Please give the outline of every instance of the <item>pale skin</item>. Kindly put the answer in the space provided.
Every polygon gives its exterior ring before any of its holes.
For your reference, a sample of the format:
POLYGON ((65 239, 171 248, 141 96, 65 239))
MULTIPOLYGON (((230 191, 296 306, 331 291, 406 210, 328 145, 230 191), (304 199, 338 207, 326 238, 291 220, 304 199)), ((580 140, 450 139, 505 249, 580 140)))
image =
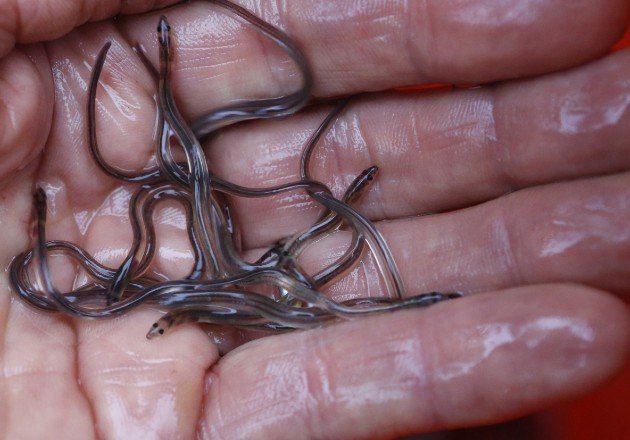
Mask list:
MULTIPOLYGON (((14 438, 383 438, 495 422, 527 414, 591 391, 613 377, 626 364, 630 346, 630 325, 626 304, 630 288, 630 51, 607 52, 629 24, 630 6, 626 0, 380 2, 302 0, 287 2, 259 0, 238 2, 297 39, 313 66, 318 99, 421 83, 493 83, 480 89, 404 94, 380 93, 355 99, 317 149, 312 174, 331 185, 340 194, 356 174, 374 163, 380 167, 379 179, 357 205, 383 233, 392 248, 409 291, 464 291, 466 297, 425 309, 371 317, 309 331, 272 336, 245 343, 237 333, 227 333, 222 347, 240 346, 222 358, 213 340, 192 324, 149 342, 143 336, 161 312, 141 308, 115 320, 81 321, 36 312, 12 297, 4 270, 0 300, 0 438, 14 438)), ((152 79, 130 49, 135 41, 145 45, 150 61, 157 63, 154 2, 107 2, 70 0, 13 0, 0 3, 0 238, 3 267, 29 244, 32 184, 40 183, 49 194, 48 237, 75 241, 110 266, 120 262, 131 239, 125 205, 132 190, 100 172, 89 157, 86 142, 86 87, 95 55, 106 40, 113 42, 98 98, 99 135, 106 160, 131 171, 148 163, 154 115, 152 79), (97 22, 121 13, 119 21, 97 22)), ((190 118, 236 99, 287 92, 277 67, 285 58, 254 33, 203 2, 167 9, 176 42, 175 93, 184 115, 190 118)), ((252 123, 227 130, 207 145, 210 166, 217 174, 244 185, 265 187, 297 178, 301 145, 331 107, 325 106, 281 121, 252 123)), ((258 252, 290 230, 313 223, 319 211, 305 199, 279 199, 236 202, 246 252, 258 252)), ((185 232, 177 221, 176 205, 166 205, 157 224, 163 248, 156 270, 179 277, 189 265, 185 232)), ((375 266, 368 260, 334 294, 374 290, 375 266)), ((332 250, 338 252, 349 237, 339 234, 323 242, 309 254, 314 263, 332 250)), ((59 285, 74 275, 57 270, 59 285)))

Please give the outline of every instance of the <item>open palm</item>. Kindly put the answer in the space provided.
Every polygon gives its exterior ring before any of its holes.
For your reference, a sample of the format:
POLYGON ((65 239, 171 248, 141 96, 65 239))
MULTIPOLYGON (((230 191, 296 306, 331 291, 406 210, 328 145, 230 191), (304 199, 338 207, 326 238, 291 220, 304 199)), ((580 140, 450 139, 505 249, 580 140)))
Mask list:
MULTIPOLYGON (((375 163, 381 176, 357 207, 375 222, 393 249, 409 292, 462 291, 466 297, 426 309, 369 317, 312 330, 248 341, 240 332, 227 331, 211 338, 197 326, 186 326, 151 342, 143 337, 160 312, 145 308, 111 320, 81 321, 32 310, 11 295, 6 273, 2 274, 0 359, 2 366, 0 425, 4 438, 371 438, 488 423, 532 412, 554 402, 585 393, 617 372, 629 354, 630 326, 625 305, 616 298, 630 294, 630 79, 630 51, 606 52, 629 24, 630 6, 623 0, 512 1, 370 2, 302 0, 289 3, 265 0, 240 3, 294 37, 314 67, 316 99, 373 92, 354 99, 318 147, 312 172, 339 194, 357 173, 375 163), (418 83, 490 84, 481 88, 441 89, 429 92, 378 92, 418 83), (218 351, 239 346, 222 358, 218 351)), ((127 204, 133 188, 101 173, 87 151, 86 91, 96 54, 107 40, 113 43, 100 83, 97 130, 106 161, 131 171, 148 165, 155 118, 155 81, 131 48, 140 42, 156 65, 155 27, 159 15, 166 12, 175 32, 174 82, 179 105, 188 119, 235 100, 283 94, 291 69, 285 57, 255 32, 207 2, 186 3, 158 13, 141 1, 116 9, 115 2, 20 1, 0 6, 0 236, 3 267, 29 246, 33 184, 43 185, 49 196, 48 237, 75 241, 110 267, 120 263, 131 241, 127 204), (121 12, 116 20, 96 22, 121 12)), ((247 186, 262 187, 295 180, 302 145, 331 107, 323 104, 281 121, 256 121, 226 129, 206 145, 210 166, 217 175, 247 186)), ((313 222, 320 211, 307 198, 291 197, 235 201, 245 250, 253 255, 289 232, 313 222)), ((157 217, 160 250, 155 269, 171 277, 181 277, 191 263, 185 228, 176 205, 164 204, 157 217)), ((375 290, 377 266, 368 259, 330 294, 375 290)), ((342 252, 348 238, 341 232, 317 244, 306 258, 314 265, 342 252)), ((59 271, 55 282, 68 283, 75 275, 59 271)))

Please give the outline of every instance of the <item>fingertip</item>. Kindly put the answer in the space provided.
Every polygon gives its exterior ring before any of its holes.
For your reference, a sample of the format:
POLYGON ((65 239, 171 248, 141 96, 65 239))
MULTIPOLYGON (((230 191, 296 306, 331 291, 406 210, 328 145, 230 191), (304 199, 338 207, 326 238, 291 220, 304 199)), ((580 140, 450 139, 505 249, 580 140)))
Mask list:
POLYGON ((626 363, 630 352, 630 319, 627 306, 611 294, 582 285, 557 284, 521 287, 472 296, 460 302, 454 301, 449 304, 461 310, 450 310, 453 319, 460 322, 453 325, 464 330, 464 339, 453 340, 453 334, 444 337, 433 352, 435 358, 431 389, 435 390, 436 420, 446 421, 445 428, 473 426, 483 420, 497 422, 524 415, 546 408, 553 404, 581 396, 597 388, 620 372, 626 363))
POLYGON ((630 4, 624 0, 608 0, 596 3, 587 0, 547 2, 532 1, 502 2, 479 0, 465 5, 458 1, 446 1, 432 11, 434 38, 426 39, 434 48, 423 48, 426 52, 435 54, 434 65, 430 68, 440 75, 430 72, 434 81, 451 83, 474 82, 488 82, 534 75, 561 70, 588 62, 605 54, 619 39, 627 29, 630 12, 630 4))

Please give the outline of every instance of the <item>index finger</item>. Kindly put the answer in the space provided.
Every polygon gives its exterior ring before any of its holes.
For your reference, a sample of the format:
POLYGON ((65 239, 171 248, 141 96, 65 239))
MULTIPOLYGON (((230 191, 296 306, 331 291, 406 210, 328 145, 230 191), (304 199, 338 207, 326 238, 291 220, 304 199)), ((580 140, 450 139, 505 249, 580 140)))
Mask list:
MULTIPOLYGON (((621 37, 629 21, 630 4, 622 0, 605 0, 600 2, 561 0, 550 2, 526 0, 513 0, 509 2, 448 0, 439 2, 415 1, 323 2, 319 0, 301 0, 288 3, 266 0, 255 2, 241 0, 236 2, 263 19, 282 29, 302 47, 313 68, 316 80, 314 94, 319 98, 424 83, 479 83, 540 74, 575 66, 602 55, 621 37)), ((187 28, 179 27, 179 45, 182 65, 186 65, 193 78, 213 77, 212 90, 221 89, 215 78, 230 78, 250 68, 247 56, 239 62, 224 60, 249 37, 244 34, 231 35, 222 9, 210 14, 197 10, 193 20, 196 24, 187 28)), ((153 34, 147 32, 157 20, 151 16, 145 26, 134 19, 124 21, 122 25, 130 39, 153 45, 153 34)), ((184 95, 189 98, 209 96, 210 90, 186 91, 187 78, 184 73, 179 79, 184 95)), ((274 58, 249 40, 249 56, 274 58)), ((188 4, 180 19, 191 21, 186 14, 192 9, 188 4)), ((259 72, 252 72, 251 81, 256 81, 259 72)), ((267 59, 272 67, 276 60, 267 59)), ((176 23, 178 18, 174 12, 172 17, 176 23)))

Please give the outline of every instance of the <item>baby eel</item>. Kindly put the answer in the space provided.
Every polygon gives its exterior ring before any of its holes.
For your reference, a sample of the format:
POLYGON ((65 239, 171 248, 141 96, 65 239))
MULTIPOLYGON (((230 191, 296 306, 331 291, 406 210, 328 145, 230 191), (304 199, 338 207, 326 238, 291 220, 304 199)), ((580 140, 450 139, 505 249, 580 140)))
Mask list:
MULTIPOLYGON (((156 153, 156 157, 159 169, 166 179, 184 186, 188 186, 188 170, 185 168, 187 164, 183 163, 178 163, 173 159, 170 146, 170 140, 173 134, 169 124, 164 121, 162 108, 158 104, 158 112, 160 131, 160 136, 156 153)), ((159 84, 160 78, 160 73, 151 63, 147 57, 144 49, 140 44, 136 44, 132 47, 134 51, 153 78, 156 84, 159 84)), ((171 61, 167 60, 167 63, 171 61)))
MULTIPOLYGON (((295 262, 304 248, 309 244, 315 242, 321 236, 338 228, 342 221, 341 217, 334 213, 329 213, 326 217, 305 231, 297 234, 290 239, 281 241, 260 258, 259 262, 264 262, 270 260, 280 260, 289 258, 290 261, 295 262)), ((364 238, 361 232, 353 230, 353 238, 349 247, 342 257, 331 265, 312 276, 312 284, 321 289, 338 277, 342 276, 356 264, 363 250, 364 238)), ((373 180, 379 170, 375 165, 365 170, 351 183, 343 197, 344 202, 348 203, 357 199, 373 180)), ((287 300, 291 300, 285 291, 281 295, 287 300)))
MULTIPOLYGON (((54 287, 49 269, 47 256, 48 252, 48 246, 45 239, 45 227, 47 207, 46 202, 46 194, 39 186, 34 193, 34 220, 35 244, 33 253, 37 271, 38 277, 40 281, 44 296, 36 300, 32 292, 25 291, 21 292, 21 296, 33 305, 40 306, 45 309, 50 310, 53 306, 57 309, 72 315, 85 316, 77 305, 67 298, 54 287)), ((20 275, 12 272, 12 279, 19 281, 20 275)), ((116 279, 115 272, 111 278, 116 279)), ((21 267, 26 267, 23 263, 21 267)))
MULTIPOLYGON (((355 229, 352 235, 352 240, 348 248, 341 258, 332 265, 313 276, 319 287, 322 288, 351 269, 358 261, 362 253, 365 241, 363 234, 355 229)), ((346 203, 351 203, 358 198, 363 191, 369 186, 376 176, 378 172, 378 167, 372 166, 363 171, 353 182, 349 187, 342 200, 346 203)), ((325 225, 323 229, 329 228, 331 230, 338 228, 342 221, 341 217, 334 213, 330 213, 319 223, 325 225)))
POLYGON ((53 290, 52 280, 50 276, 47 258, 47 248, 45 242, 45 225, 47 214, 47 201, 45 192, 42 188, 37 187, 33 195, 34 208, 35 240, 36 244, 34 248, 35 252, 35 258, 37 262, 38 279, 42 289, 49 292, 53 290))
POLYGON ((210 174, 204 154, 198 140, 183 120, 174 102, 170 85, 170 29, 166 17, 162 16, 158 26, 160 45, 160 103, 164 110, 165 121, 171 126, 180 141, 188 160, 190 169, 189 180, 194 200, 194 223, 197 227, 203 251, 213 250, 207 253, 214 265, 214 274, 221 276, 238 273, 252 268, 238 256, 220 215, 222 211, 214 195, 214 190, 247 197, 256 197, 267 196, 288 190, 304 187, 324 193, 331 193, 326 187, 318 182, 307 181, 283 185, 275 188, 259 189, 246 188, 226 181, 210 174))
MULTIPOLYGON (((340 226, 342 219, 339 215, 330 211, 325 217, 305 231, 297 234, 288 240, 283 240, 261 257, 260 262, 273 256, 280 257, 290 255, 292 259, 297 259, 304 248, 309 244, 314 242, 323 234, 331 232, 340 226)), ((364 243, 364 236, 359 230, 353 230, 353 237, 349 247, 342 257, 333 264, 313 276, 313 279, 321 289, 339 276, 348 271, 358 260, 362 252, 364 243)), ((303 151, 300 167, 302 179, 308 181, 310 177, 308 173, 310 159, 315 145, 331 122, 337 118, 348 102, 350 98, 346 98, 337 104, 311 136, 303 151)), ((343 197, 344 204, 356 201, 378 174, 378 167, 372 166, 365 170, 350 184, 343 197)))
POLYGON ((141 276, 145 273, 153 259, 156 248, 156 235, 153 223, 153 213, 157 202, 167 199, 173 199, 178 201, 183 205, 186 215, 189 240, 193 248, 194 261, 192 270, 188 277, 190 279, 199 278, 203 271, 203 263, 200 245, 194 236, 191 222, 192 214, 192 208, 190 200, 190 195, 186 190, 173 187, 169 182, 158 186, 140 186, 133 194, 129 205, 130 219, 133 235, 133 240, 127 256, 113 277, 107 303, 111 304, 119 300, 123 292, 131 281, 132 274, 135 277, 141 276), (144 242, 144 247, 141 257, 137 257, 144 242))
MULTIPOLYGON (((340 226, 342 222, 342 217, 335 213, 329 213, 320 221, 305 231, 298 234, 283 245, 283 253, 299 255, 301 247, 309 240, 313 241, 317 237, 334 230, 340 226)), ((351 203, 360 197, 360 196, 370 185, 378 173, 378 167, 372 166, 365 170, 358 176, 354 180, 348 188, 342 199, 345 204, 351 203)), ((304 182, 312 182, 305 179, 304 182)), ((312 191, 312 186, 308 189, 312 191)))
POLYGON ((200 117, 191 124, 191 129, 201 141, 209 135, 220 128, 239 122, 251 119, 262 119, 283 117, 294 113, 303 107, 310 97, 313 85, 312 73, 307 59, 297 45, 282 31, 259 18, 240 6, 225 0, 209 0, 209 2, 227 9, 247 22, 263 35, 271 40, 284 50, 297 66, 302 77, 302 86, 295 92, 281 97, 253 100, 223 107, 200 117))
MULTIPOLYGON (((162 335, 170 329, 178 325, 189 322, 205 323, 250 328, 275 332, 284 332, 288 330, 314 328, 339 320, 339 316, 328 313, 318 307, 296 307, 284 304, 258 294, 246 291, 224 291, 214 293, 210 299, 200 301, 195 298, 188 298, 185 304, 170 310, 152 325, 146 336, 148 340, 162 335)), ((360 313, 362 309, 368 313, 381 312, 385 310, 392 311, 400 308, 415 307, 426 307, 441 301, 456 298, 459 294, 428 293, 409 298, 403 304, 399 303, 395 306, 391 301, 385 298, 367 298, 351 300, 339 305, 343 308, 360 313)))
MULTIPOLYGON (((358 232, 364 236, 375 255, 377 263, 382 274, 388 290, 395 297, 401 300, 404 296, 404 287, 401 274, 385 240, 371 222, 348 205, 325 193, 311 192, 312 197, 335 214, 340 216, 358 232)), ((302 178, 310 178, 309 167, 314 148, 324 132, 339 115, 347 103, 347 99, 338 104, 319 126, 311 136, 303 151, 300 168, 302 178)), ((356 238, 352 241, 356 244, 356 238)))
MULTIPOLYGON (((280 46, 298 66, 302 79, 302 87, 297 91, 291 94, 277 98, 250 100, 236 105, 232 105, 215 110, 197 119, 191 126, 193 133, 199 140, 204 138, 219 128, 249 119, 269 118, 286 116, 295 112, 303 106, 309 98, 313 83, 311 71, 307 60, 299 49, 288 36, 278 29, 261 20, 242 7, 226 1, 212 1, 217 5, 227 9, 243 19, 268 38, 280 46)), ((169 170, 168 176, 185 184, 186 175, 175 163, 170 152, 169 137, 166 133, 169 129, 167 124, 163 133, 158 154, 158 161, 163 172, 169 170)), ((224 221, 232 236, 232 243, 239 243, 239 236, 233 221, 227 202, 218 195, 214 196, 216 209, 223 211, 224 221)), ((168 78, 164 78, 164 82, 168 82, 168 78)), ((166 63, 170 62, 167 57, 166 63)), ((136 52, 142 53, 140 49, 136 52)))
POLYGON ((347 98, 340 100, 326 116, 324 119, 311 135, 306 143, 301 155, 300 164, 300 174, 302 179, 312 179, 309 171, 310 169, 310 163, 313 153, 315 147, 323 135, 332 123, 335 122, 341 113, 345 108, 352 97, 347 97, 347 98))
MULTIPOLYGON (((158 105, 158 114, 160 117, 161 129, 160 138, 156 155, 158 166, 162 174, 168 179, 185 187, 188 187, 188 171, 186 164, 177 162, 173 159, 170 142, 171 138, 174 134, 169 125, 162 118, 162 110, 158 105)), ((229 232, 233 243, 236 248, 240 250, 241 244, 240 232, 228 202, 222 194, 215 194, 215 199, 222 210, 224 224, 229 232)), ((144 49, 138 43, 134 47, 134 51, 142 61, 146 68, 152 75, 158 84, 160 80, 160 72, 154 68, 146 56, 144 49)), ((170 81, 167 77, 164 81, 170 81)), ((171 63, 167 59, 166 63, 171 63)))
MULTIPOLYGON (((54 302, 47 296, 33 289, 28 274, 28 268, 35 258, 35 248, 15 256, 10 265, 9 272, 11 284, 17 295, 27 303, 38 308, 49 311, 55 311, 56 307, 54 302)), ((88 253, 73 243, 63 241, 53 240, 45 243, 47 254, 56 253, 67 255, 79 263, 94 280, 93 285, 98 287, 99 285, 104 297, 106 290, 104 286, 109 285, 114 276, 115 271, 100 264, 88 253)), ((149 278, 139 278, 129 283, 128 288, 134 290, 141 289, 157 281, 149 278)))
MULTIPOLYGON (((152 187, 142 186, 135 192, 130 201, 131 223, 134 237, 132 245, 127 257, 115 275, 112 283, 110 304, 119 300, 122 292, 130 279, 132 263, 136 257, 142 241, 142 236, 145 235, 145 249, 141 260, 134 272, 136 276, 145 273, 152 259, 155 249, 155 233, 151 220, 154 206, 156 201, 164 197, 176 198, 183 202, 187 213, 187 218, 190 219, 192 211, 188 193, 174 188, 169 184, 165 184, 159 187, 152 187), (142 203, 138 202, 143 196, 148 197, 148 201, 142 203), (137 208, 141 204, 143 208, 140 215, 137 208)), ((328 188, 318 182, 302 181, 261 189, 247 188, 219 179, 215 179, 214 183, 217 190, 233 195, 244 197, 265 197, 284 192, 299 189, 305 189, 329 192, 328 188)), ((189 238, 194 247, 195 261, 194 267, 189 279, 198 278, 202 271, 200 253, 200 246, 191 232, 193 227, 189 219, 188 223, 189 238)), ((256 268, 243 262, 239 263, 243 269, 251 270, 256 268)))
POLYGON ((36 233, 34 251, 35 249, 35 257, 39 278, 45 295, 53 301, 58 309, 68 313, 73 313, 72 304, 53 285, 49 269, 47 257, 47 248, 45 240, 45 227, 47 208, 45 192, 39 187, 35 189, 34 198, 35 220, 35 227, 36 233))
POLYGON ((221 226, 217 221, 218 214, 216 208, 211 203, 212 196, 210 187, 211 183, 210 175, 204 154, 198 140, 184 121, 175 103, 170 83, 171 57, 170 27, 165 16, 161 16, 158 26, 158 35, 160 59, 159 101, 164 113, 164 117, 181 144, 187 159, 189 170, 188 181, 193 197, 193 222, 196 234, 202 245, 201 248, 206 269, 211 277, 223 276, 229 273, 227 262, 221 253, 220 240, 217 236, 223 233, 229 235, 229 231, 220 231, 221 226))
POLYGON ((279 303, 270 298, 252 292, 233 290, 224 290, 217 292, 213 292, 212 296, 201 301, 189 300, 183 305, 177 307, 161 317, 151 328, 147 334, 148 339, 162 334, 169 328, 185 322, 199 322, 216 324, 248 327, 254 325, 259 326, 268 323, 289 328, 310 328, 336 318, 335 316, 324 313, 321 309, 309 307, 293 307, 279 303))
POLYGON ((314 192, 310 194, 314 199, 329 209, 335 212, 341 216, 350 224, 364 235, 366 240, 375 254, 377 263, 382 273, 389 292, 399 299, 404 298, 404 287, 401 275, 389 248, 381 234, 372 224, 369 220, 346 204, 323 192, 314 192))
MULTIPOLYGON (((99 80, 107 54, 111 46, 111 42, 107 42, 100 51, 98 55, 94 66, 92 72, 88 97, 87 113, 88 115, 88 144, 92 156, 100 168, 107 174, 120 180, 127 182, 145 183, 155 181, 160 179, 160 169, 149 170, 142 174, 133 174, 116 168, 107 163, 102 156, 98 147, 98 142, 96 128, 96 94, 99 80)), ((160 117, 158 123, 160 131, 164 131, 162 118, 160 117)))

